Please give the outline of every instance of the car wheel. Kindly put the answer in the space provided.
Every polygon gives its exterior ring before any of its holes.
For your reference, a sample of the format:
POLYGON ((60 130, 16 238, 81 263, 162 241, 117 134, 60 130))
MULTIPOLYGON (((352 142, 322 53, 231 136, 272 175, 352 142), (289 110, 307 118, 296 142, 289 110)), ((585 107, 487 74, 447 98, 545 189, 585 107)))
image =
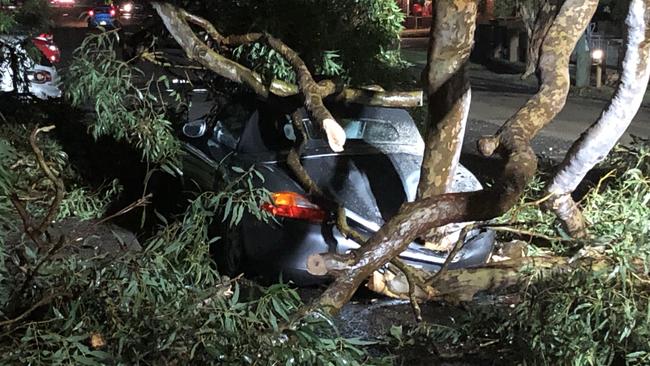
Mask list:
POLYGON ((226 224, 220 223, 220 225, 212 230, 211 237, 220 237, 212 245, 212 253, 217 266, 217 269, 220 274, 232 277, 239 275, 243 272, 243 264, 245 260, 245 251, 239 235, 240 226, 229 228, 226 224))

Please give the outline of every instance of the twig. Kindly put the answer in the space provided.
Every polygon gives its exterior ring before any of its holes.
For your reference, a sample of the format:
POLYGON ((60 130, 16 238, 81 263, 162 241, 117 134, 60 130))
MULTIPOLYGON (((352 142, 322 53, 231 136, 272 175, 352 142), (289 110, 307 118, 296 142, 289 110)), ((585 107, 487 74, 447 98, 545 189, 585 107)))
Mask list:
POLYGON ((20 315, 18 317, 0 322, 0 327, 5 327, 17 322, 23 319, 40 307, 48 304, 52 302, 56 297, 60 296, 64 296, 64 294, 61 294, 54 290, 53 292, 46 296, 32 306, 20 315))
MULTIPOLYGON (((594 188, 593 191, 597 193, 598 192, 600 191, 603 182, 608 178, 614 175, 616 171, 616 169, 612 169, 606 174, 602 177, 599 180, 597 184, 594 188)), ((588 196, 589 195, 585 195, 581 200, 577 202, 577 204, 581 204, 588 196)))
POLYGON ((420 322, 422 321, 421 310, 415 292, 418 285, 416 282, 422 284, 425 282, 420 278, 412 271, 408 265, 398 258, 394 258, 391 262, 391 264, 395 265, 404 275, 407 281, 409 288, 409 299, 416 321, 420 322))
POLYGON ((57 213, 64 194, 65 188, 62 180, 54 175, 54 174, 48 166, 45 160, 43 153, 36 143, 37 135, 41 132, 48 132, 54 129, 54 125, 44 127, 35 129, 30 136, 30 143, 39 165, 50 181, 54 184, 55 190, 55 197, 49 208, 48 212, 39 225, 35 228, 37 231, 42 233, 46 228, 54 219, 57 213))
POLYGON ((522 205, 514 209, 514 210, 511 216, 513 220, 518 216, 520 211, 524 209, 526 207, 534 206, 538 206, 540 205, 555 195, 552 193, 550 193, 545 196, 535 201, 522 203, 522 205))
POLYGON ((151 193, 146 195, 133 202, 119 211, 113 214, 99 220, 94 223, 95 226, 97 226, 113 219, 117 217, 125 214, 134 209, 138 207, 144 207, 150 203, 149 199, 152 197, 151 193))
POLYGON ((489 226, 492 230, 506 232, 523 235, 531 237, 535 237, 543 239, 549 241, 572 242, 574 242, 578 240, 570 238, 554 237, 545 235, 526 230, 523 230, 505 226, 489 226))
POLYGON ((61 235, 59 239, 37 263, 34 267, 30 269, 25 278, 19 290, 14 292, 14 296, 20 296, 29 286, 43 264, 47 261, 57 252, 62 248, 63 248, 66 241, 65 236, 61 235))

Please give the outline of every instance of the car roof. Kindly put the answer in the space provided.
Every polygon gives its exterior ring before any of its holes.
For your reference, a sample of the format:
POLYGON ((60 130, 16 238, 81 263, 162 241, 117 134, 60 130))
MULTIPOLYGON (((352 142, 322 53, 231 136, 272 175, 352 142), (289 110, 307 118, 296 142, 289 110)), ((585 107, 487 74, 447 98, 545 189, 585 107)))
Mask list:
MULTIPOLYGON (((288 120, 288 113, 284 110, 275 108, 266 103, 261 103, 250 116, 241 135, 238 146, 238 150, 243 153, 258 153, 283 150, 290 147, 293 143, 286 139, 281 130, 276 124, 288 120)), ((396 141, 396 143, 415 144, 421 144, 421 138, 414 121, 408 112, 404 109, 377 107, 353 104, 330 106, 329 109, 335 117, 384 120, 389 122, 404 136, 413 136, 413 140, 406 138, 402 141, 396 141)), ((298 110, 304 121, 309 119, 307 112, 303 107, 298 110)), ((327 142, 320 138, 310 139, 325 146, 327 142)))

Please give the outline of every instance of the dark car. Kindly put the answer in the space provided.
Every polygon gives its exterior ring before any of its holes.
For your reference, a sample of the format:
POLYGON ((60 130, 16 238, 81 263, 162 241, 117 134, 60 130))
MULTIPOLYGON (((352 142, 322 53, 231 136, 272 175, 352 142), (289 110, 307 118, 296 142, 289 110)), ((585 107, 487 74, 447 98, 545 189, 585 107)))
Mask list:
POLYGON ((118 14, 121 23, 127 24, 133 24, 140 23, 145 20, 150 18, 154 15, 154 11, 149 2, 140 0, 126 0, 117 2, 118 14))
POLYGON ((88 17, 88 27, 91 28, 101 27, 106 28, 117 28, 120 26, 117 17, 117 10, 115 6, 111 5, 104 4, 102 1, 95 6, 87 11, 88 17))
MULTIPOLYGON (((217 243, 216 256, 222 272, 235 273, 242 270, 273 276, 282 273, 283 277, 302 285, 323 282, 322 278, 309 275, 306 270, 307 257, 313 253, 332 252, 344 253, 359 246, 342 236, 333 223, 332 213, 310 200, 286 164, 287 153, 294 143, 295 133, 287 110, 259 102, 251 106, 230 105, 219 113, 186 123, 183 127, 184 148, 188 151, 183 162, 183 179, 186 186, 193 185, 203 190, 217 190, 238 176, 233 171, 222 167, 254 168, 264 176, 263 186, 272 193, 273 201, 262 207, 278 219, 268 223, 246 216, 236 229, 220 229, 223 239, 217 243)), ((321 130, 305 115, 302 121, 309 136, 302 155, 302 164, 321 189, 345 205, 348 224, 368 238, 397 212, 402 203, 414 200, 420 173, 424 143, 411 116, 405 110, 362 106, 349 106, 331 109, 348 136, 344 152, 335 153, 329 148, 321 130)), ((493 248, 495 237, 494 232, 476 230, 469 235, 463 248, 449 268, 485 264, 493 248)), ((428 249, 416 242, 399 256, 410 265, 436 271, 446 259, 446 253, 428 249)), ((460 165, 454 181, 454 191, 469 191, 481 189, 480 183, 468 170, 460 165)))

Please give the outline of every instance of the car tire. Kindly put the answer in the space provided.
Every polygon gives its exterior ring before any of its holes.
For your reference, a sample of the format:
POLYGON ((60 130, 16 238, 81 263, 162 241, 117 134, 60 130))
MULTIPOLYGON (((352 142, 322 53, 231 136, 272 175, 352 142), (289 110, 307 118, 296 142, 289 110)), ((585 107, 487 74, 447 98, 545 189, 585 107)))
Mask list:
POLYGON ((228 227, 227 223, 220 223, 212 228, 210 237, 219 237, 212 245, 212 254, 217 266, 217 270, 220 274, 232 277, 240 275, 243 272, 246 255, 240 234, 240 226, 228 227))

